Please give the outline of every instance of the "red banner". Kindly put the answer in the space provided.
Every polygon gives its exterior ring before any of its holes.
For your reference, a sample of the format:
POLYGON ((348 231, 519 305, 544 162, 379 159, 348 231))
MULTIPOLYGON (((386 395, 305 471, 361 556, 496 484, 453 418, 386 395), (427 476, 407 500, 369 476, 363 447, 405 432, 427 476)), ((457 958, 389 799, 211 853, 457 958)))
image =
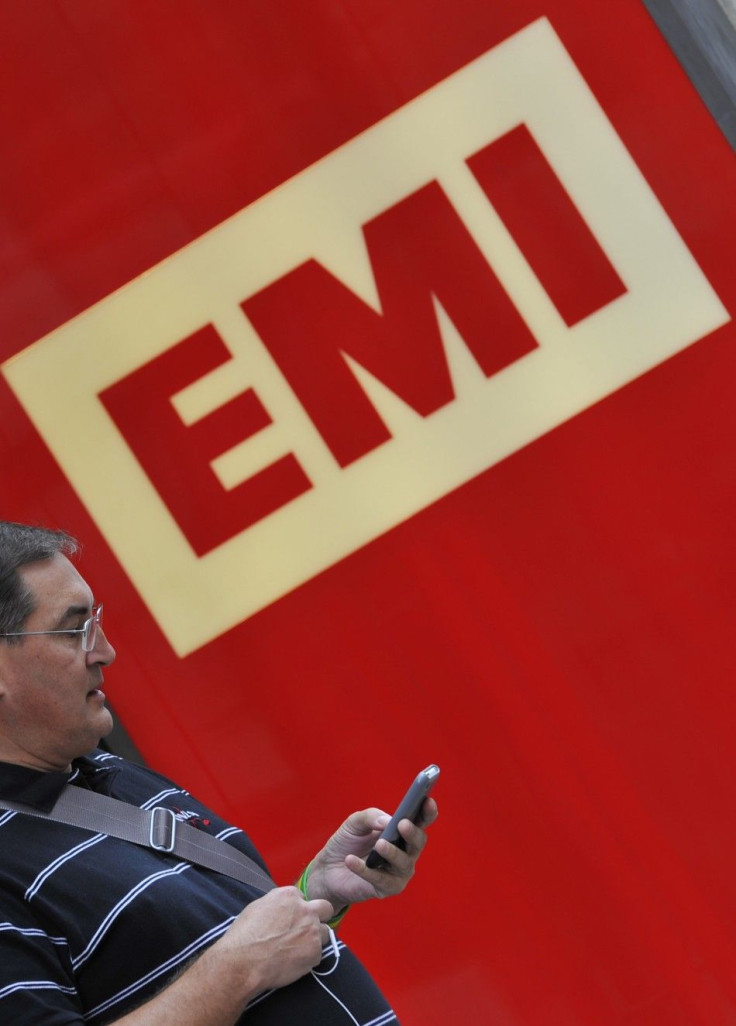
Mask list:
POLYGON ((343 928, 408 1024, 473 1023, 602 1026, 726 1023, 736 1010, 732 722, 734 428, 734 155, 641 3, 431 1, 135 3, 77 0, 24 4, 0 3, 4 89, 0 370, 3 518, 63 526, 85 541, 83 570, 102 601, 118 660, 107 676, 112 705, 146 759, 247 828, 281 880, 290 880, 349 810, 375 804, 390 809, 420 767, 438 762, 441 815, 413 886, 399 901, 355 911, 343 928))

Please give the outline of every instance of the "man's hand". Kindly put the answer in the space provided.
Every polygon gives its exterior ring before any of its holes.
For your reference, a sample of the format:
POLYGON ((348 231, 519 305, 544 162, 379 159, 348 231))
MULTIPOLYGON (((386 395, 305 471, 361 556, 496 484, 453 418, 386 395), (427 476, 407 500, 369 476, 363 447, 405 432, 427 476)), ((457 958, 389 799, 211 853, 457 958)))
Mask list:
POLYGON ((407 819, 400 821, 399 831, 406 844, 405 851, 387 842, 377 840, 391 818, 379 809, 369 809, 354 813, 345 821, 311 863, 307 886, 309 898, 324 898, 338 911, 345 906, 374 898, 393 896, 403 891, 414 873, 417 860, 427 842, 426 830, 438 816, 437 805, 433 799, 427 798, 424 803, 419 821, 416 825, 407 819), (389 863, 382 869, 367 869, 365 859, 375 843, 379 854, 389 863))
POLYGON ((305 901, 303 895, 294 887, 281 887, 273 890, 248 905, 238 917, 219 943, 228 949, 228 953, 243 974, 248 976, 249 989, 255 993, 287 985, 304 975, 320 961, 322 949, 328 938, 326 923, 334 914, 333 906, 323 899, 305 901))

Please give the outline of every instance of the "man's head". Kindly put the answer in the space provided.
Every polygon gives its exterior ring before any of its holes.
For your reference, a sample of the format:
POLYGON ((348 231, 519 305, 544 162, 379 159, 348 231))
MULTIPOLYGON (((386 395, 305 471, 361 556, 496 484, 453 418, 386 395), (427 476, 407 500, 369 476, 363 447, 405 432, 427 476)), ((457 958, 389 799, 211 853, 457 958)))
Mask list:
POLYGON ((91 750, 113 725, 101 689, 103 667, 113 661, 115 653, 100 629, 90 651, 83 649, 81 627, 92 614, 94 601, 91 590, 68 558, 78 552, 78 542, 63 532, 0 521, 0 759, 45 769, 63 769, 77 756, 91 750))

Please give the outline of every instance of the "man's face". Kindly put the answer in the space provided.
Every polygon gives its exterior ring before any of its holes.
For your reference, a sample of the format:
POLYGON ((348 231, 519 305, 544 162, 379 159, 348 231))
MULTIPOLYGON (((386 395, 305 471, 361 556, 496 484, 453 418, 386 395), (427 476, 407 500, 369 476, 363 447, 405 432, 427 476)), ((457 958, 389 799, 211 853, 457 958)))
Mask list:
MULTIPOLYGON (((80 634, 53 634, 29 636, 13 644, 0 641, 0 759, 47 770, 67 768, 72 759, 91 751, 112 728, 112 719, 102 692, 103 668, 114 660, 115 652, 100 629, 91 652, 83 651, 80 634)), ((94 596, 71 562, 58 553, 53 558, 26 565, 19 572, 35 601, 35 610, 22 627, 23 631, 79 629, 91 613, 94 596)))

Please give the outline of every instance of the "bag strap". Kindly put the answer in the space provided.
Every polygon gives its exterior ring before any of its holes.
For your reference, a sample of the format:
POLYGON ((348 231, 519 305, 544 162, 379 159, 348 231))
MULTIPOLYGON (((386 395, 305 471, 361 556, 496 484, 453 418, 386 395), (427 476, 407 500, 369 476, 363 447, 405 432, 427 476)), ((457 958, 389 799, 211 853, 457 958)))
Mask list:
POLYGON ((206 867, 245 883, 265 893, 277 886, 271 877, 251 858, 218 838, 177 819, 173 810, 161 806, 147 810, 79 786, 65 785, 52 811, 43 812, 27 805, 0 798, 0 808, 55 821, 105 834, 162 852, 172 854, 186 861, 206 867))

